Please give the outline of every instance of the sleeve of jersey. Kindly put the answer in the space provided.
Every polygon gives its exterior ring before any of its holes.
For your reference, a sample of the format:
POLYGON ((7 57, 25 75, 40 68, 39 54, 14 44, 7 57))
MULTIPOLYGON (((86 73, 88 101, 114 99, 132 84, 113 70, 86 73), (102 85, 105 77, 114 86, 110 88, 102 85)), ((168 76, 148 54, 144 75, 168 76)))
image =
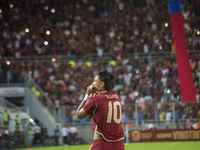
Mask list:
POLYGON ((92 111, 96 108, 95 101, 95 97, 90 97, 86 104, 84 105, 83 110, 88 114, 90 114, 94 112, 92 111))

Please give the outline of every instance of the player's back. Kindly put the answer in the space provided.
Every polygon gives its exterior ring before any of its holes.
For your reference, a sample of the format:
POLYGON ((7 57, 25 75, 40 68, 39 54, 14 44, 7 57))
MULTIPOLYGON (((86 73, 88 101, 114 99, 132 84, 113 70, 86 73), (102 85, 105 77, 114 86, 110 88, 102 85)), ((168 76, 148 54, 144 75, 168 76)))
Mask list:
POLYGON ((96 96, 95 95, 96 109, 94 113, 94 117, 93 120, 95 124, 94 123, 95 131, 100 134, 108 141, 116 141, 122 139, 123 139, 124 136, 123 131, 121 127, 122 121, 122 112, 121 103, 119 97, 116 92, 103 92, 96 96))

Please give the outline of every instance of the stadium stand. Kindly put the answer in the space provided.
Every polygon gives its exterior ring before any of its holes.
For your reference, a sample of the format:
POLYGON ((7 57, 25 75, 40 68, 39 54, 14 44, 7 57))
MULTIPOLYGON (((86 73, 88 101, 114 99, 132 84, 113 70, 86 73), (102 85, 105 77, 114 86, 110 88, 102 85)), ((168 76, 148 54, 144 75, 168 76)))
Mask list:
POLYGON ((105 69, 114 73, 117 83, 115 89, 120 96, 123 107, 123 122, 125 123, 133 121, 137 125, 142 125, 144 126, 153 120, 157 124, 163 124, 167 123, 166 116, 170 116, 170 123, 179 123, 186 124, 186 120, 193 121, 200 117, 200 102, 199 98, 200 94, 200 31, 199 27, 200 21, 200 15, 199 10, 194 3, 189 0, 185 0, 181 1, 182 10, 184 21, 184 26, 190 61, 191 70, 198 102, 197 104, 182 104, 181 99, 174 45, 167 1, 149 0, 136 1, 132 0, 109 0, 102 2, 95 0, 76 0, 72 1, 62 0, 53 1, 49 0, 13 0, 12 2, 5 0, 0 2, 0 37, 0 86, 23 85, 31 80, 29 87, 35 95, 48 109, 55 118, 57 122, 66 123, 75 123, 86 124, 91 122, 91 119, 77 120, 75 115, 75 111, 78 105, 83 98, 86 87, 90 84, 98 70, 105 69), (55 108, 51 107, 55 104, 55 108))

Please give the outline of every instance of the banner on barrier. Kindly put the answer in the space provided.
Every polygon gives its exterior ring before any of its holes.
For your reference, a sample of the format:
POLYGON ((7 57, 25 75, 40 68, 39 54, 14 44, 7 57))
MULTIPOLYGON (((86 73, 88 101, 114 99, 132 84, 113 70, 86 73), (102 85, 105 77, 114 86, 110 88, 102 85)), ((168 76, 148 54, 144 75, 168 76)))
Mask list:
POLYGON ((200 141, 200 130, 194 129, 196 130, 192 130, 186 129, 188 130, 143 130, 145 131, 138 130, 134 130, 130 131, 130 138, 131 142, 147 142, 170 141, 200 141))

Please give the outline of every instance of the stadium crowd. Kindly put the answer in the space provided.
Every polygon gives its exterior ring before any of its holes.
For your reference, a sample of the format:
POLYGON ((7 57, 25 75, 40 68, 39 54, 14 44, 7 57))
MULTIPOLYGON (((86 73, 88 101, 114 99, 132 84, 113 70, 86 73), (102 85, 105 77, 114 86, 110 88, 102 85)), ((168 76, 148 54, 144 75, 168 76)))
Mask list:
MULTIPOLYGON (((101 57, 104 53, 108 53, 116 59, 122 53, 146 53, 155 51, 170 51, 174 49, 168 4, 167 0, 162 1, 154 0, 143 0, 139 1, 129 0, 110 0, 102 2, 95 0, 73 0, 75 1, 63 0, 54 1, 48 0, 32 0, 28 1, 24 0, 18 0, 8 1, 4 0, 0 2, 0 30, 2 34, 0 36, 0 56, 13 56, 17 58, 24 56, 55 55, 66 55, 70 56, 85 55, 95 53, 101 57)), ((199 3, 188 0, 182 0, 182 10, 184 21, 184 25, 188 48, 190 50, 196 50, 200 49, 199 33, 200 15, 198 7, 199 7, 199 3)))
MULTIPOLYGON (((77 122, 75 111, 79 103, 83 98, 86 88, 91 82, 98 71, 104 69, 111 71, 114 75, 117 83, 115 89, 120 96, 123 108, 123 115, 124 121, 135 119, 135 105, 138 104, 138 119, 142 120, 147 119, 154 119, 163 115, 162 120, 172 111, 172 101, 176 103, 177 118, 195 118, 200 117, 200 104, 182 104, 181 100, 176 61, 174 57, 167 57, 163 59, 152 60, 144 59, 125 59, 123 54, 147 54, 153 52, 165 52, 176 51, 173 42, 171 26, 167 0, 162 1, 154 0, 139 1, 127 0, 110 0, 102 2, 95 0, 91 1, 87 0, 75 0, 71 1, 65 0, 54 1, 48 0, 31 0, 28 2, 25 0, 13 0, 12 4, 5 0, 0 2, 0 43, 0 56, 1 62, 0 79, 0 83, 4 83, 8 81, 12 83, 19 83, 24 81, 21 72, 25 71, 30 74, 43 91, 58 106, 65 106, 67 122, 77 122), (66 61, 44 62, 34 62, 22 63, 17 60, 23 57, 65 55, 73 61, 78 56, 86 56, 89 54, 95 54, 103 60, 97 61, 90 64, 81 63, 76 62, 75 66, 66 61), (115 60, 116 64, 109 64, 103 59, 105 54, 109 54, 111 60, 115 60), (8 65, 5 61, 7 57, 14 57, 16 61, 8 65)), ((182 0, 182 10, 184 21, 184 26, 188 50, 197 52, 200 48, 200 33, 199 29, 200 19, 199 6, 189 0, 182 0)), ((200 61, 198 57, 190 56, 190 62, 193 79, 198 101, 200 92, 200 61)), ((40 99, 45 104, 45 99, 41 95, 40 99)))

